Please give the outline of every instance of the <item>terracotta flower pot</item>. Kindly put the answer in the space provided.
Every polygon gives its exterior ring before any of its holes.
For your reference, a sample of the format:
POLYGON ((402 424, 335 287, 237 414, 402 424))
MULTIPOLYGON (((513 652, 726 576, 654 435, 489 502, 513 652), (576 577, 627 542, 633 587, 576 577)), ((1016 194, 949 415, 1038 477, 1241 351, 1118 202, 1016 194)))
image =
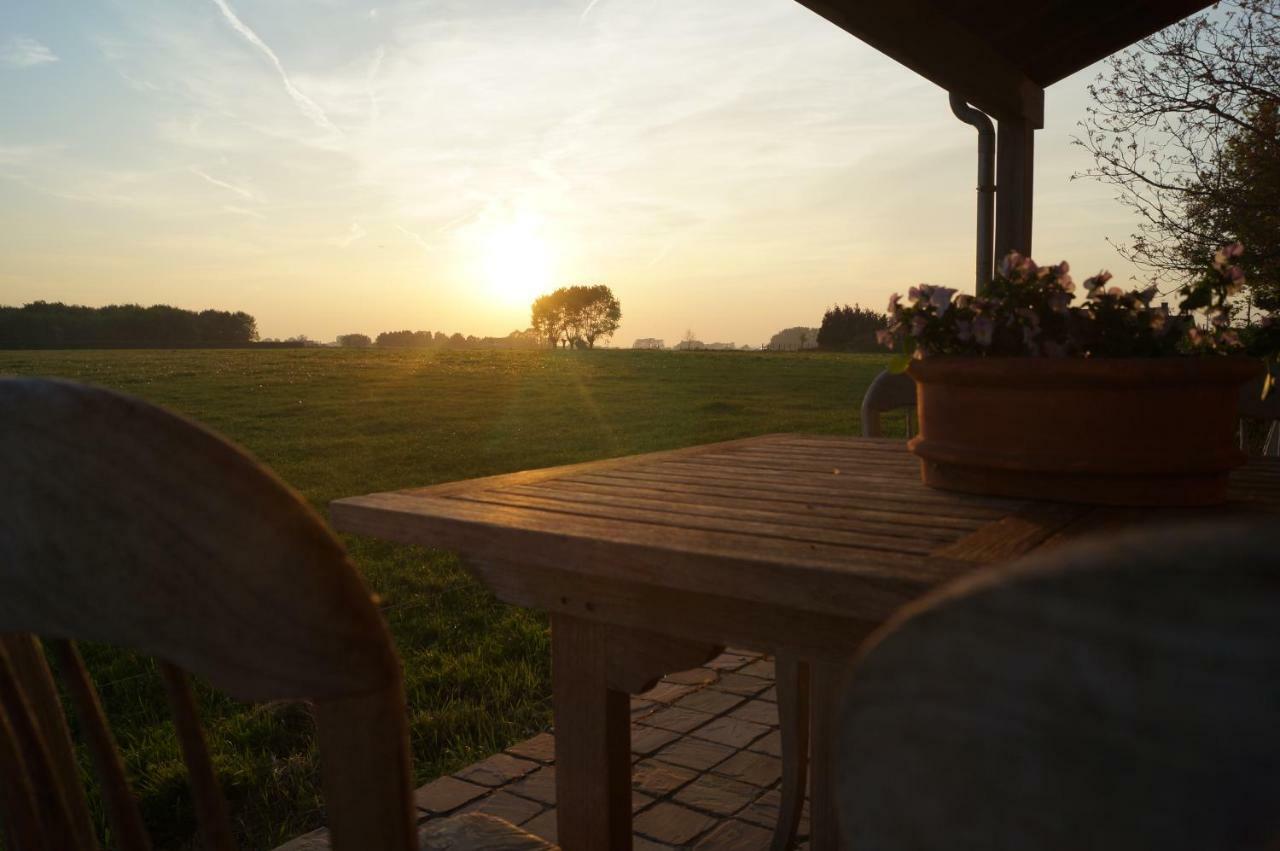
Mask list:
POLYGON ((934 487, 974 493, 1113 505, 1204 505, 1224 501, 1229 471, 1245 460, 1236 443, 1238 393, 1242 384, 1262 373, 1259 361, 1242 357, 1119 359, 939 358, 914 361, 908 371, 917 383, 920 432, 907 446, 921 459, 924 484, 934 487))

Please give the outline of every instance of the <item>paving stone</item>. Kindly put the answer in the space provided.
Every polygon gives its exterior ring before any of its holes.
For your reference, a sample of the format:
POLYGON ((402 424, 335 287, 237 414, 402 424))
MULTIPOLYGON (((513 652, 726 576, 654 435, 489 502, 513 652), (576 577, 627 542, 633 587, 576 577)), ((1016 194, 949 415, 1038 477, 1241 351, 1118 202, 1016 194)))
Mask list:
POLYGON ((555 742, 554 736, 549 733, 543 733, 507 749, 508 753, 518 757, 544 763, 554 762, 555 756, 554 752, 555 742))
POLYGON ((666 704, 660 704, 653 701, 632 697, 630 703, 630 718, 633 723, 638 720, 662 708, 666 704))
POLYGON ((645 837, 637 835, 633 835, 633 851, 675 851, 675 846, 664 843, 656 842, 645 837))
POLYGON ((633 814, 638 812, 654 802, 655 798, 641 792, 633 789, 631 794, 632 810, 633 814))
POLYGON ((709 688, 703 688, 681 698, 676 705, 679 707, 701 711, 716 715, 721 714, 740 704, 743 700, 742 696, 709 688))
POLYGON ((528 799, 551 805, 555 805, 555 766, 547 766, 539 769, 521 780, 506 787, 507 791, 528 799))
POLYGON ((693 731, 694 736, 738 748, 742 748, 769 732, 769 728, 763 725, 726 716, 712 720, 693 731))
POLYGON ((418 789, 414 794, 414 800, 417 807, 426 812, 434 814, 447 813, 479 797, 487 792, 486 788, 448 776, 444 776, 418 789))
POLYGON ((659 703, 672 703, 696 689, 696 685, 662 681, 653 688, 639 696, 642 699, 659 703))
POLYGON ((778 820, 781 798, 780 789, 774 788, 747 805, 743 810, 736 814, 736 818, 748 821, 766 828, 772 831, 778 820))
POLYGON ((679 738, 679 734, 662 728, 639 725, 634 725, 631 732, 631 749, 633 753, 645 756, 650 755, 679 738))
POLYGON ((663 678, 667 682, 689 685, 704 685, 714 682, 718 676, 717 671, 704 667, 700 667, 692 670, 670 674, 663 678))
POLYGON ((694 846, 695 851, 761 851, 770 847, 772 834, 770 830, 742 821, 734 819, 723 823, 694 846))
POLYGON ((706 663, 705 667, 720 671, 734 671, 752 662, 753 658, 748 656, 725 653, 706 663))
POLYGON ((323 827, 295 838, 285 844, 278 847, 274 851, 327 851, 331 848, 328 831, 323 827))
POLYGON ((753 697, 764 691, 771 685, 771 681, 735 673, 724 673, 711 687, 719 690, 741 695, 747 697, 753 697))
POLYGON ((761 652, 748 649, 730 647, 725 649, 726 654, 742 656, 753 659, 763 657, 766 655, 761 652))
POLYGON ((758 795, 760 790, 755 786, 725 777, 708 773, 700 776, 695 780, 682 788, 675 794, 674 801, 721 816, 729 816, 739 811, 758 795))
POLYGON ((775 679, 775 663, 771 660, 760 659, 749 664, 737 671, 744 675, 754 676, 772 680, 775 679))
POLYGON ((685 807, 668 802, 660 802, 636 817, 634 825, 636 831, 652 839, 676 845, 686 845, 716 824, 716 818, 685 807))
POLYGON ((680 707, 669 707, 656 713, 645 720, 646 724, 680 733, 687 733, 701 726, 714 718, 710 714, 680 707))
POLYGON ((497 817, 516 825, 522 825, 543 810, 542 804, 499 790, 484 798, 467 805, 462 812, 478 812, 497 817))
POLYGON ((537 836, 551 843, 556 843, 558 838, 556 809, 551 807, 521 826, 524 830, 537 836))
POLYGON ((732 756, 736 751, 732 748, 721 744, 689 737, 683 737, 664 748, 656 754, 656 758, 662 761, 699 771, 704 771, 732 756))
POLYGON ((781 759, 764 754, 747 751, 741 751, 713 768, 716 773, 749 783, 758 787, 767 787, 779 781, 781 769, 781 759))
POLYGON ((775 757, 781 757, 782 751, 780 731, 775 729, 768 734, 752 743, 748 749, 752 751, 756 751, 768 754, 775 757))
POLYGON ((732 717, 769 726, 777 726, 779 722, 778 713, 776 704, 757 699, 738 706, 728 713, 732 717))
POLYGON ((633 788, 658 798, 664 797, 697 777, 696 771, 648 759, 634 765, 632 780, 633 788))
POLYGON ((775 685, 760 694, 760 699, 773 703, 777 703, 777 690, 775 685))
POLYGON ((539 767, 538 763, 514 757, 501 752, 454 773, 456 778, 466 781, 492 787, 500 786, 525 776, 539 767))

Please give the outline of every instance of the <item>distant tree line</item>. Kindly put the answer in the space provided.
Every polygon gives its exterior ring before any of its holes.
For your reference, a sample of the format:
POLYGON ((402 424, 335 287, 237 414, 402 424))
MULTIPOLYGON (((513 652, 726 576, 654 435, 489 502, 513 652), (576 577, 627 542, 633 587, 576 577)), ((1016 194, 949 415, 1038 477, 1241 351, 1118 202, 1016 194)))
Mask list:
POLYGON ((531 329, 513 331, 505 337, 479 337, 457 333, 450 335, 440 332, 403 330, 380 333, 374 338, 358 333, 338 335, 337 340, 338 347, 361 348, 373 347, 385 349, 407 348, 418 349, 465 349, 469 348, 498 349, 535 348, 545 345, 540 336, 531 329))
POLYGON ((550 345, 578 348, 593 348, 597 339, 608 339, 619 327, 621 316, 620 303, 607 285, 562 287, 535 300, 531 310, 533 331, 550 345))
POLYGON ((851 307, 847 304, 842 307, 836 305, 826 311, 816 335, 816 343, 819 348, 827 350, 858 352, 883 352, 883 347, 876 342, 876 331, 888 327, 888 315, 872 310, 863 308, 856 304, 851 307))
POLYGON ((165 305, 111 305, 97 308, 39 301, 19 307, 0 307, 0 348, 90 348, 231 347, 251 344, 259 338, 255 318, 246 313, 213 310, 193 311, 165 305))

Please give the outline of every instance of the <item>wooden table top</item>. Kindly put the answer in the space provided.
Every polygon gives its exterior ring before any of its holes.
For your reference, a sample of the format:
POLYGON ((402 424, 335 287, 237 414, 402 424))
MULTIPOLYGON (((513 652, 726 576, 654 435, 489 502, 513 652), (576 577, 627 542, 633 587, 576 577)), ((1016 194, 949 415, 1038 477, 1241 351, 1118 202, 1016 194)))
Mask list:
POLYGON ((1054 539, 1124 523, 1280 510, 1280 459, 1256 459, 1233 474, 1231 502, 1213 509, 1110 509, 950 493, 923 487, 917 462, 900 439, 872 439, 792 434, 777 434, 681 449, 337 500, 331 506, 331 519, 338 530, 457 551, 473 562, 565 571, 583 576, 787 606, 800 610, 878 619, 933 587, 980 565, 1015 557, 1054 539))

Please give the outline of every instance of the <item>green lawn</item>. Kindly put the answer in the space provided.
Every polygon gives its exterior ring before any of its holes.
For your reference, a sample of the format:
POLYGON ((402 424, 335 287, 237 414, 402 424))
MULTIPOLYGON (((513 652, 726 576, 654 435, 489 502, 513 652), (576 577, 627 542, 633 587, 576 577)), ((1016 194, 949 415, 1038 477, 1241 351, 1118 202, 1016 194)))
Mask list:
MULTIPOLYGON (((273 468, 319 510, 336 497, 781 431, 853 433, 861 392, 888 359, 882 356, 753 353, 579 352, 399 352, 313 349, 281 350, 0 352, 0 374, 60 376, 120 389, 184 413, 228 436, 273 468)), ((370 586, 383 598, 387 618, 405 667, 416 778, 419 783, 469 763, 549 725, 549 648, 546 621, 541 614, 505 607, 485 592, 451 554, 348 537, 347 544, 370 586)), ((205 689, 200 692, 211 744, 244 848, 267 848, 322 823, 309 715, 304 705, 242 705, 205 689)), ((191 847, 194 820, 160 682, 149 662, 111 648, 85 647, 158 847, 191 847)))

